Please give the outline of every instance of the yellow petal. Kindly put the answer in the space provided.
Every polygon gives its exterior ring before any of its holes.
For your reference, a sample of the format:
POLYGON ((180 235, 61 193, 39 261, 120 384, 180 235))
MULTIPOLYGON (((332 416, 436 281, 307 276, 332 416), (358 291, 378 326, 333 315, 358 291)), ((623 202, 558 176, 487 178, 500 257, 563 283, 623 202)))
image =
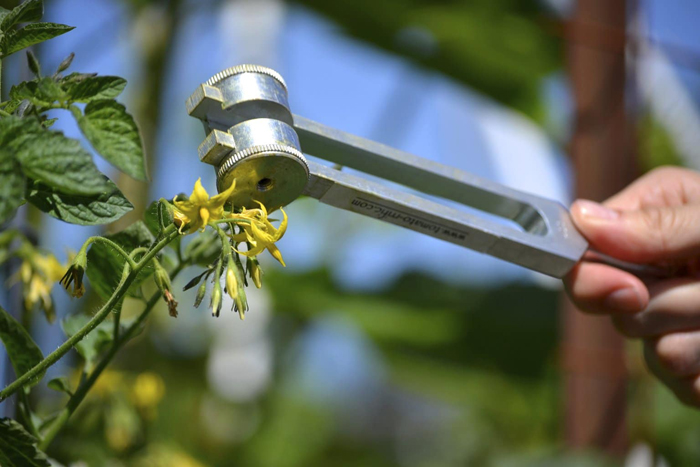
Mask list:
POLYGON ((247 235, 245 231, 241 231, 240 233, 236 234, 231 234, 230 236, 233 241, 237 243, 239 243, 247 241, 247 235))
POLYGON ((254 200, 256 203, 260 205, 262 213, 264 218, 267 218, 268 212, 267 214, 267 210, 263 203, 260 202, 256 200, 254 200))
POLYGON ((209 200, 209 196, 207 192, 203 187, 201 183, 201 177, 196 182, 192 193, 190 197, 189 201, 195 204, 200 204, 205 202, 209 200))
POLYGON ((265 245, 257 245, 259 246, 254 246, 253 248, 246 251, 240 251, 234 248, 234 251, 239 254, 249 257, 257 256, 258 254, 262 253, 265 248, 265 245))
POLYGON ((180 211, 176 209, 173 212, 173 216, 175 225, 178 226, 178 230, 181 234, 183 233, 183 229, 190 221, 190 220, 185 214, 180 211))
POLYGON ((209 221, 210 215, 208 208, 203 207, 199 209, 199 214, 201 218, 201 225, 203 231, 209 221))
POLYGON ((47 259, 46 268, 46 276, 49 282, 54 282, 60 280, 64 274, 66 268, 58 261, 54 255, 48 255, 47 259))
POLYGON ((235 300, 238 295, 238 282, 235 273, 232 269, 227 269, 226 280, 227 291, 231 298, 235 300))
POLYGON ((282 266, 286 267, 286 264, 285 264, 280 251, 274 244, 270 244, 266 246, 268 250, 274 258, 278 260, 282 265, 282 266))
POLYGON ((274 243, 274 238, 269 234, 260 229, 257 222, 253 221, 251 224, 252 235, 257 242, 268 243, 274 243))
POLYGON ((199 209, 198 205, 196 205, 188 201, 174 201, 174 204, 177 210, 183 214, 193 222, 198 218, 199 213, 199 209))
POLYGON ((234 179, 234 181, 229 188, 217 195, 213 197, 209 200, 209 204, 210 208, 214 208, 218 209, 223 207, 233 193, 235 189, 236 184, 234 179))
POLYGON ((283 215, 283 219, 280 224, 280 226, 277 230, 276 238, 275 241, 277 241, 281 239, 285 233, 287 229, 288 221, 288 217, 285 211, 281 208, 280 207, 280 211, 281 211, 283 215))
POLYGON ((28 284, 30 281, 32 277, 32 270, 31 265, 28 261, 24 261, 21 265, 20 270, 20 278, 23 283, 28 284))

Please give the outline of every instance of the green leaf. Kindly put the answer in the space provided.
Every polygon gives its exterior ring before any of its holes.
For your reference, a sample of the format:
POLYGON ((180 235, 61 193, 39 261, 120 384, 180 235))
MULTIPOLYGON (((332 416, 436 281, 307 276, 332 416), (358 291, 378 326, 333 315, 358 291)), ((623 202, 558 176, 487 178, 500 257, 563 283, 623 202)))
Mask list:
POLYGON ((51 119, 46 119, 41 122, 42 126, 47 129, 53 126, 53 124, 59 119, 57 118, 49 118, 51 119))
POLYGON ((23 100, 27 100, 41 109, 49 109, 57 101, 63 101, 67 99, 68 95, 54 79, 49 77, 45 77, 35 80, 22 82, 14 86, 10 89, 9 96, 11 101, 10 107, 5 110, 10 112, 23 100))
POLYGON ((97 73, 85 73, 73 72, 68 75, 64 77, 59 78, 59 80, 62 85, 66 83, 76 83, 84 80, 89 78, 97 76, 97 73))
MULTIPOLYGON (((88 251, 88 267, 86 271, 89 281, 94 290, 105 300, 109 298, 114 290, 118 285, 126 262, 124 258, 112 248, 102 243, 94 243, 88 251)), ((154 242, 154 237, 142 221, 138 221, 124 230, 106 237, 116 243, 128 253, 139 247, 148 247, 154 242)), ((137 287, 151 275, 155 269, 150 265, 143 269, 132 284, 132 289, 137 287)))
POLYGON ((51 380, 47 383, 47 387, 54 390, 59 392, 63 392, 72 396, 72 392, 70 388, 70 385, 66 377, 61 376, 51 380))
POLYGON ((74 29, 74 27, 53 23, 31 23, 21 29, 7 31, 0 44, 2 50, 3 58, 25 48, 45 41, 61 35, 74 29))
POLYGON ((11 87, 9 94, 10 100, 5 108, 6 112, 13 112, 19 105, 22 101, 26 100, 39 107, 50 107, 52 103, 51 97, 43 95, 39 89, 37 81, 25 81, 11 87))
POLYGON ((44 130, 36 119, 30 118, 25 119, 13 116, 0 118, 0 147, 3 157, 13 158, 23 143, 33 138, 44 131, 44 130))
POLYGON ((43 4, 42 0, 28 0, 21 3, 2 17, 2 22, 0 22, 0 31, 7 32, 13 26, 18 23, 39 21, 43 15, 43 4))
POLYGON ((143 181, 147 180, 142 143, 138 128, 132 116, 127 113, 124 106, 113 100, 97 100, 89 103, 84 110, 84 115, 80 116, 75 113, 82 132, 95 149, 99 153, 110 163, 135 179, 143 181))
POLYGON ((37 90, 40 96, 45 96, 50 102, 61 101, 65 100, 67 96, 65 92, 61 87, 54 79, 49 77, 45 77, 38 80, 37 90))
POLYGON ((13 217, 17 208, 24 203, 24 189, 26 181, 19 165, 14 158, 0 150, 0 225, 13 217))
MULTIPOLYGON (((22 327, 22 325, 0 306, 0 339, 4 344, 11 363, 15 371, 16 376, 21 376, 39 363, 43 358, 43 354, 26 330, 22 327)), ((41 373, 27 384, 25 387, 30 387, 38 383, 45 373, 41 373)))
MULTIPOLYGON (((85 372, 90 373, 92 370, 100 353, 106 349, 113 340, 113 324, 107 321, 103 321, 80 341, 75 346, 76 351, 82 356, 85 361, 85 372)), ((89 322, 92 317, 81 313, 68 316, 61 322, 61 326, 67 337, 71 337, 89 322)))
POLYGON ((154 201, 148 207, 144 215, 144 223, 155 237, 159 236, 162 230, 161 225, 161 219, 165 226, 172 224, 173 220, 172 215, 166 206, 162 203, 158 201, 154 201))
POLYGON ((10 10, 5 9, 7 8, 0 7, 0 22, 2 22, 7 16, 10 12, 10 10))
POLYGON ((23 428, 20 424, 13 420, 8 418, 0 419, 0 465, 3 467, 50 467, 50 464, 45 454, 36 447, 37 440, 23 428))
POLYGON ((87 103, 97 100, 108 99, 113 99, 120 95, 127 83, 125 79, 114 76, 88 76, 79 80, 75 79, 78 74, 72 74, 61 80, 61 84, 72 102, 87 103))
POLYGON ((16 156, 26 176, 44 183, 65 193, 83 195, 98 195, 109 192, 112 188, 94 164, 90 154, 83 148, 77 140, 67 138, 60 132, 46 131, 42 127, 41 131, 33 133, 31 139, 23 138, 20 143, 16 144, 16 156))
MULTIPOLYGON (((87 225, 100 225, 112 222, 120 218, 125 214, 133 209, 132 205, 109 179, 105 180, 111 189, 98 195, 78 195, 66 194, 40 183, 35 183, 27 193, 27 200, 44 212, 56 218, 72 224, 87 225)), ((3 189, 0 185, 0 194, 3 189)))

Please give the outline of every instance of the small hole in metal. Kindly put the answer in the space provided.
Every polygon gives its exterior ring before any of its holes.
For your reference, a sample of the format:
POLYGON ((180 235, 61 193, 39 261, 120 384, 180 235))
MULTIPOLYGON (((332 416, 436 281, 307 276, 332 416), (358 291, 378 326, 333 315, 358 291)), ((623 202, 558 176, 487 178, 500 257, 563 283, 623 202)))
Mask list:
POLYGON ((263 178, 258 181, 257 186, 258 191, 264 192, 269 190, 273 187, 274 183, 271 179, 267 178, 263 178))

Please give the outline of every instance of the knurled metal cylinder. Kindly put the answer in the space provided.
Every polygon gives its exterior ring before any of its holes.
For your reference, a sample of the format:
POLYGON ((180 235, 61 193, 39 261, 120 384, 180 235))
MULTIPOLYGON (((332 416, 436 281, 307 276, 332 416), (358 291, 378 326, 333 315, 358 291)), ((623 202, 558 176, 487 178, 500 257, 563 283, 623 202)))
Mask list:
POLYGON ((220 192, 228 188, 235 179, 237 188, 231 199, 235 206, 250 208, 258 207, 256 201, 262 203, 271 211, 289 203, 299 196, 307 183, 309 175, 308 166, 302 153, 298 137, 293 127, 293 117, 289 107, 286 83, 278 73, 271 69, 254 65, 242 65, 222 71, 207 81, 205 85, 217 88, 221 92, 222 100, 221 107, 215 106, 213 111, 208 113, 205 125, 209 131, 216 129, 225 129, 233 138, 234 148, 216 161, 217 167, 217 187, 220 192))
POLYGON ((224 110, 231 116, 226 122, 232 126, 249 119, 262 118, 270 118, 279 120, 291 125, 293 124, 293 118, 289 107, 286 83, 278 73, 271 69, 255 65, 241 65, 224 70, 211 78, 205 83, 221 90, 224 100, 224 110))
POLYGON ((270 211, 285 205, 297 198, 306 186, 309 174, 307 163, 301 151, 298 136, 291 126, 281 121, 267 118, 260 118, 240 123, 230 128, 229 132, 233 137, 237 149, 226 158, 217 169, 217 187, 221 193, 235 181, 237 189, 231 199, 236 206, 259 207, 255 201, 263 203, 270 211))

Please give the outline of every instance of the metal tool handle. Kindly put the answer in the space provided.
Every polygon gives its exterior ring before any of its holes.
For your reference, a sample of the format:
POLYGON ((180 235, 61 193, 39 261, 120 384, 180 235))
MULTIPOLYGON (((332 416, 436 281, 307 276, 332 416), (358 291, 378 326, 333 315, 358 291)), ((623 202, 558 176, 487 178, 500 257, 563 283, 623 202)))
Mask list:
POLYGON ((310 162, 310 180, 304 193, 327 204, 395 224, 481 252, 556 277, 562 277, 580 260, 589 245, 574 227, 566 209, 557 202, 515 190, 457 169, 404 152, 294 115, 294 125, 304 152, 417 190, 423 193, 448 199, 513 222, 512 227, 489 217, 476 215, 443 205, 422 197, 380 184, 364 178, 310 162))
MULTIPOLYGON (((589 245, 574 227, 566 209, 556 202, 512 189, 457 169, 418 157, 375 142, 333 129, 292 114, 288 102, 286 83, 276 71, 255 65, 238 65, 216 74, 196 90, 187 101, 188 114, 203 121, 207 137, 199 148, 200 159, 217 167, 217 187, 227 187, 235 180, 238 188, 230 199, 236 206, 253 207, 260 201, 273 210, 292 201, 302 192, 333 206, 379 219, 464 246, 555 277, 562 277, 579 261, 589 245), (416 190, 419 194, 413 194, 315 163, 308 164, 302 152, 316 156, 416 190), (440 197, 482 211, 477 215, 447 206, 442 202, 424 198, 420 194, 440 197)), ((634 271, 646 267, 624 263, 608 258, 608 263, 634 271)))

